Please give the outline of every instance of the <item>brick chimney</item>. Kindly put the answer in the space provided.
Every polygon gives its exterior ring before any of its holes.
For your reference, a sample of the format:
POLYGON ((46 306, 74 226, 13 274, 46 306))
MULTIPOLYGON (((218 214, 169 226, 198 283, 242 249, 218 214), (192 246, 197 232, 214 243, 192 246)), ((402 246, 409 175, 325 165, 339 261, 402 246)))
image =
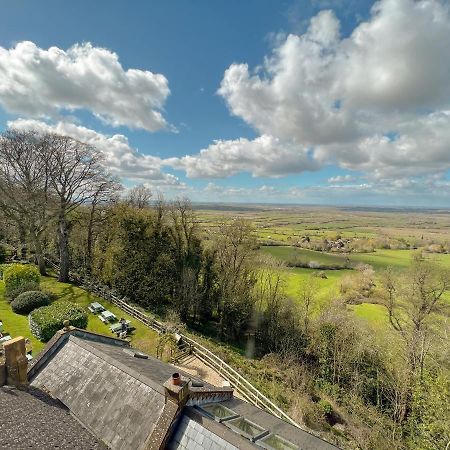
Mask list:
POLYGON ((26 357, 25 340, 23 337, 16 337, 3 344, 6 373, 6 384, 11 385, 18 386, 27 384, 27 371, 28 361, 26 357))
POLYGON ((175 403, 181 407, 187 402, 189 395, 189 387, 188 382, 190 381, 182 378, 179 373, 175 373, 164 383, 166 403, 170 401, 175 403))

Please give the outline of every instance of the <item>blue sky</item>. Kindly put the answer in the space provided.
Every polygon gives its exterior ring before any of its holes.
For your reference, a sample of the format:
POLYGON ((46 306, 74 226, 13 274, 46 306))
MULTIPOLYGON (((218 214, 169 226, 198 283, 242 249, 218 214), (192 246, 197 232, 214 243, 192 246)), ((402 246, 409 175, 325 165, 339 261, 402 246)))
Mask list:
POLYGON ((449 196, 450 136, 445 131, 450 110, 449 83, 448 50, 438 42, 450 32, 448 4, 435 0, 420 10, 412 0, 384 0, 378 3, 361 1, 265 1, 159 1, 126 3, 117 1, 40 2, 15 0, 4 2, 0 23, 0 126, 32 127, 61 132, 93 143, 106 151, 112 172, 120 176, 127 186, 142 182, 170 197, 185 195, 197 201, 221 201, 438 206, 447 206, 449 196), (436 65, 437 79, 415 69, 423 57, 423 64, 436 65), (431 25, 436 31, 423 46, 418 44, 431 25), (134 83, 128 69, 140 71, 141 82, 134 83), (418 23, 417 30, 404 26, 413 20, 418 23), (440 144, 428 149, 423 145, 434 140, 440 144), (146 111, 153 112, 160 118, 146 118, 146 111), (437 13, 442 23, 429 22, 437 13), (52 46, 58 48, 57 54, 49 51, 52 46), (76 44, 82 49, 70 52, 76 44), (87 67, 89 74, 79 72, 87 67))

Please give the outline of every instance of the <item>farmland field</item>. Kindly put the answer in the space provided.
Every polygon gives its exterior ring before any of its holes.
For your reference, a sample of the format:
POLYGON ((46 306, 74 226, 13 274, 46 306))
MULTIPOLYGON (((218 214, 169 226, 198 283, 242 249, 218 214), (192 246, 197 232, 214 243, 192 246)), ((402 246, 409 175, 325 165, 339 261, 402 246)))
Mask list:
POLYGON ((438 238, 450 241, 450 210, 445 210, 367 209, 344 207, 340 208, 334 207, 249 205, 214 205, 194 205, 199 216, 200 223, 204 228, 213 229, 223 222, 238 218, 250 220, 256 228, 258 237, 262 240, 276 240, 285 244, 294 243, 305 234, 320 237, 330 237, 338 234, 345 238, 389 236, 399 238, 419 241, 438 238))
MULTIPOLYGON (((269 255, 288 264, 284 269, 284 285, 286 294, 295 300, 299 298, 301 285, 307 281, 317 270, 309 268, 291 267, 295 261, 306 264, 341 267, 341 270, 321 270, 323 277, 315 277, 316 294, 315 309, 316 314, 331 301, 339 296, 340 283, 343 277, 351 273, 358 264, 368 264, 374 268, 377 280, 381 271, 389 266, 397 270, 404 270, 410 265, 415 252, 431 242, 450 242, 450 211, 438 210, 423 211, 415 210, 403 210, 311 207, 305 206, 229 205, 221 205, 209 210, 207 205, 200 205, 197 210, 201 227, 208 233, 213 231, 223 223, 236 219, 244 219, 253 223, 256 238, 260 244, 259 253, 263 255, 269 255), (397 240, 405 249, 387 248, 376 248, 370 252, 323 252, 299 247, 301 239, 305 237, 320 240, 340 238, 350 240, 368 240, 375 243, 378 238, 397 240)), ((387 327, 387 318, 385 310, 382 306, 371 303, 362 303, 357 305, 347 305, 358 317, 367 321, 378 330, 387 327)), ((425 258, 437 262, 444 267, 450 268, 450 254, 435 254, 424 252, 425 258)), ((446 297, 450 304, 450 293, 446 293, 446 297)))

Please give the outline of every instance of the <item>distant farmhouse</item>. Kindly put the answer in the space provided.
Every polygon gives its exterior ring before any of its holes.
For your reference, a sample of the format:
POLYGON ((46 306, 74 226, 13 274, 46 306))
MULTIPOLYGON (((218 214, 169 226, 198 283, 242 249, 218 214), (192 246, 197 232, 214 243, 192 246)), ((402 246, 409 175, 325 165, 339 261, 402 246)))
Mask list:
POLYGON ((276 449, 332 450, 336 447, 252 405, 234 397, 232 387, 215 387, 185 373, 173 373, 174 367, 131 348, 127 342, 72 327, 68 327, 55 334, 46 347, 27 367, 23 337, 14 339, 4 345, 6 367, 0 389, 0 449, 7 449, 115 449, 119 450, 174 449, 276 449))

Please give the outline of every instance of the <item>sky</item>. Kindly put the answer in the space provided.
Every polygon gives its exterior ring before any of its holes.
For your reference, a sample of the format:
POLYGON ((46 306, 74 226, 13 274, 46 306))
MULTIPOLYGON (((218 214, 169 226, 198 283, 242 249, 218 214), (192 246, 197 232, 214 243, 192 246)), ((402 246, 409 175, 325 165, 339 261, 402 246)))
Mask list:
POLYGON ((141 183, 169 198, 188 197, 193 201, 425 207, 449 207, 450 191, 450 2, 442 0, 293 0, 257 0, 133 1, 106 0, 67 2, 52 0, 3 0, 0 18, 0 131, 12 128, 61 133, 95 146, 105 153, 105 161, 111 173, 119 177, 127 188, 141 183))

